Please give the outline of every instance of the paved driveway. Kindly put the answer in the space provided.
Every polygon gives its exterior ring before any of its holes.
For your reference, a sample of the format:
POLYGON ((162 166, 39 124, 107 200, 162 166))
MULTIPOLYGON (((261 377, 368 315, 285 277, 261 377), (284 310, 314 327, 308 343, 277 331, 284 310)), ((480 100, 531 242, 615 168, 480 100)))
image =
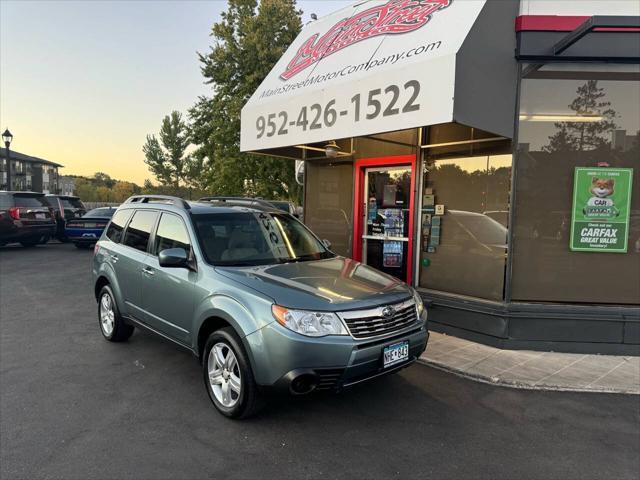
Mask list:
POLYGON ((187 352, 139 331, 125 344, 109 344, 100 337, 89 271, 91 252, 79 251, 69 245, 52 244, 34 249, 0 248, 0 478, 137 478, 409 478, 638 478, 640 471, 640 400, 638 396, 521 391, 479 384, 420 365, 337 396, 326 395, 276 401, 258 417, 241 423, 225 419, 213 410, 203 386, 197 361, 187 352))

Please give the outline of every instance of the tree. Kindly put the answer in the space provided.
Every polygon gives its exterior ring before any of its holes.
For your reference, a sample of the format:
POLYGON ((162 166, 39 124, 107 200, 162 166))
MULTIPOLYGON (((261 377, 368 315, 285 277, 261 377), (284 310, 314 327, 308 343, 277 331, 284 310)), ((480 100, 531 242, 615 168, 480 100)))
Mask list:
POLYGON ((97 186, 103 186, 109 188, 113 188, 116 182, 116 181, 112 179, 109 175, 103 172, 96 172, 93 176, 93 183, 97 186))
POLYGON ((596 150, 606 146, 610 143, 610 134, 616 127, 615 121, 616 113, 611 107, 611 102, 603 100, 606 94, 603 87, 598 87, 598 80, 590 80, 576 89, 577 96, 568 107, 578 116, 594 116, 601 117, 600 121, 578 122, 558 122, 554 124, 558 130, 555 134, 549 137, 549 144, 542 149, 547 152, 568 151, 579 151, 596 150))
POLYGON ((300 200, 302 190, 295 181, 294 161, 240 153, 240 111, 243 106, 295 38, 301 29, 300 11, 296 10, 296 0, 261 0, 259 7, 257 0, 228 0, 228 10, 222 14, 222 20, 212 27, 213 46, 207 54, 199 54, 201 69, 206 84, 212 85, 212 97, 200 97, 189 112, 192 138, 198 146, 193 157, 206 163, 206 176, 204 184, 209 191, 217 194, 259 196, 267 198, 284 198, 300 200))
POLYGON ((171 186, 177 190, 181 183, 187 183, 188 179, 185 173, 189 170, 190 156, 185 153, 190 143, 187 123, 183 122, 181 112, 174 111, 169 115, 164 117, 159 134, 160 140, 154 135, 148 135, 143 150, 145 157, 145 162, 154 175, 163 186, 171 186))
POLYGON ((78 176, 74 176, 75 186, 75 193, 82 200, 86 202, 122 202, 132 195, 137 194, 141 192, 141 188, 134 183, 112 179, 108 174, 98 172, 89 178, 78 176))

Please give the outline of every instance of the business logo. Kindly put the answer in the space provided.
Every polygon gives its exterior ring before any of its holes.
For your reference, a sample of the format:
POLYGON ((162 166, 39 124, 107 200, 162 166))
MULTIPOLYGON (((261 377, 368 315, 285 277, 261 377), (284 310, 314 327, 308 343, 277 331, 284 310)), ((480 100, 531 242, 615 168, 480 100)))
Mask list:
POLYGON ((306 40, 298 50, 284 72, 279 75, 283 80, 287 80, 322 59, 353 44, 366 39, 381 35, 406 33, 419 29, 429 22, 433 13, 449 6, 454 0, 390 0, 385 4, 368 9, 356 15, 341 20, 332 27, 323 35, 316 33, 306 40))

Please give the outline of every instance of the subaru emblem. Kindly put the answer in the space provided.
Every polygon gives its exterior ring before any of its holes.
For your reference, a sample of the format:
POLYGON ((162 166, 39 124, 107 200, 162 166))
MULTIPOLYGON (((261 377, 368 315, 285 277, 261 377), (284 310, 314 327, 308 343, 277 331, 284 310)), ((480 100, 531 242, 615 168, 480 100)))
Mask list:
POLYGON ((381 311, 383 317, 386 318, 390 318, 394 316, 395 314, 396 313, 394 308, 390 306, 386 306, 388 307, 383 308, 382 313, 381 311))

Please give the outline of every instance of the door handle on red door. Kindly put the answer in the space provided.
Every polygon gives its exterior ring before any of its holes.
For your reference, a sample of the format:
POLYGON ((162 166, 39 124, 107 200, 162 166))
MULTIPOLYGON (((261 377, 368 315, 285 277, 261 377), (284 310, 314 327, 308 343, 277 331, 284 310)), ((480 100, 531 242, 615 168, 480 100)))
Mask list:
POLYGON ((155 270, 149 267, 146 267, 142 269, 143 274, 151 276, 155 274, 155 270))

